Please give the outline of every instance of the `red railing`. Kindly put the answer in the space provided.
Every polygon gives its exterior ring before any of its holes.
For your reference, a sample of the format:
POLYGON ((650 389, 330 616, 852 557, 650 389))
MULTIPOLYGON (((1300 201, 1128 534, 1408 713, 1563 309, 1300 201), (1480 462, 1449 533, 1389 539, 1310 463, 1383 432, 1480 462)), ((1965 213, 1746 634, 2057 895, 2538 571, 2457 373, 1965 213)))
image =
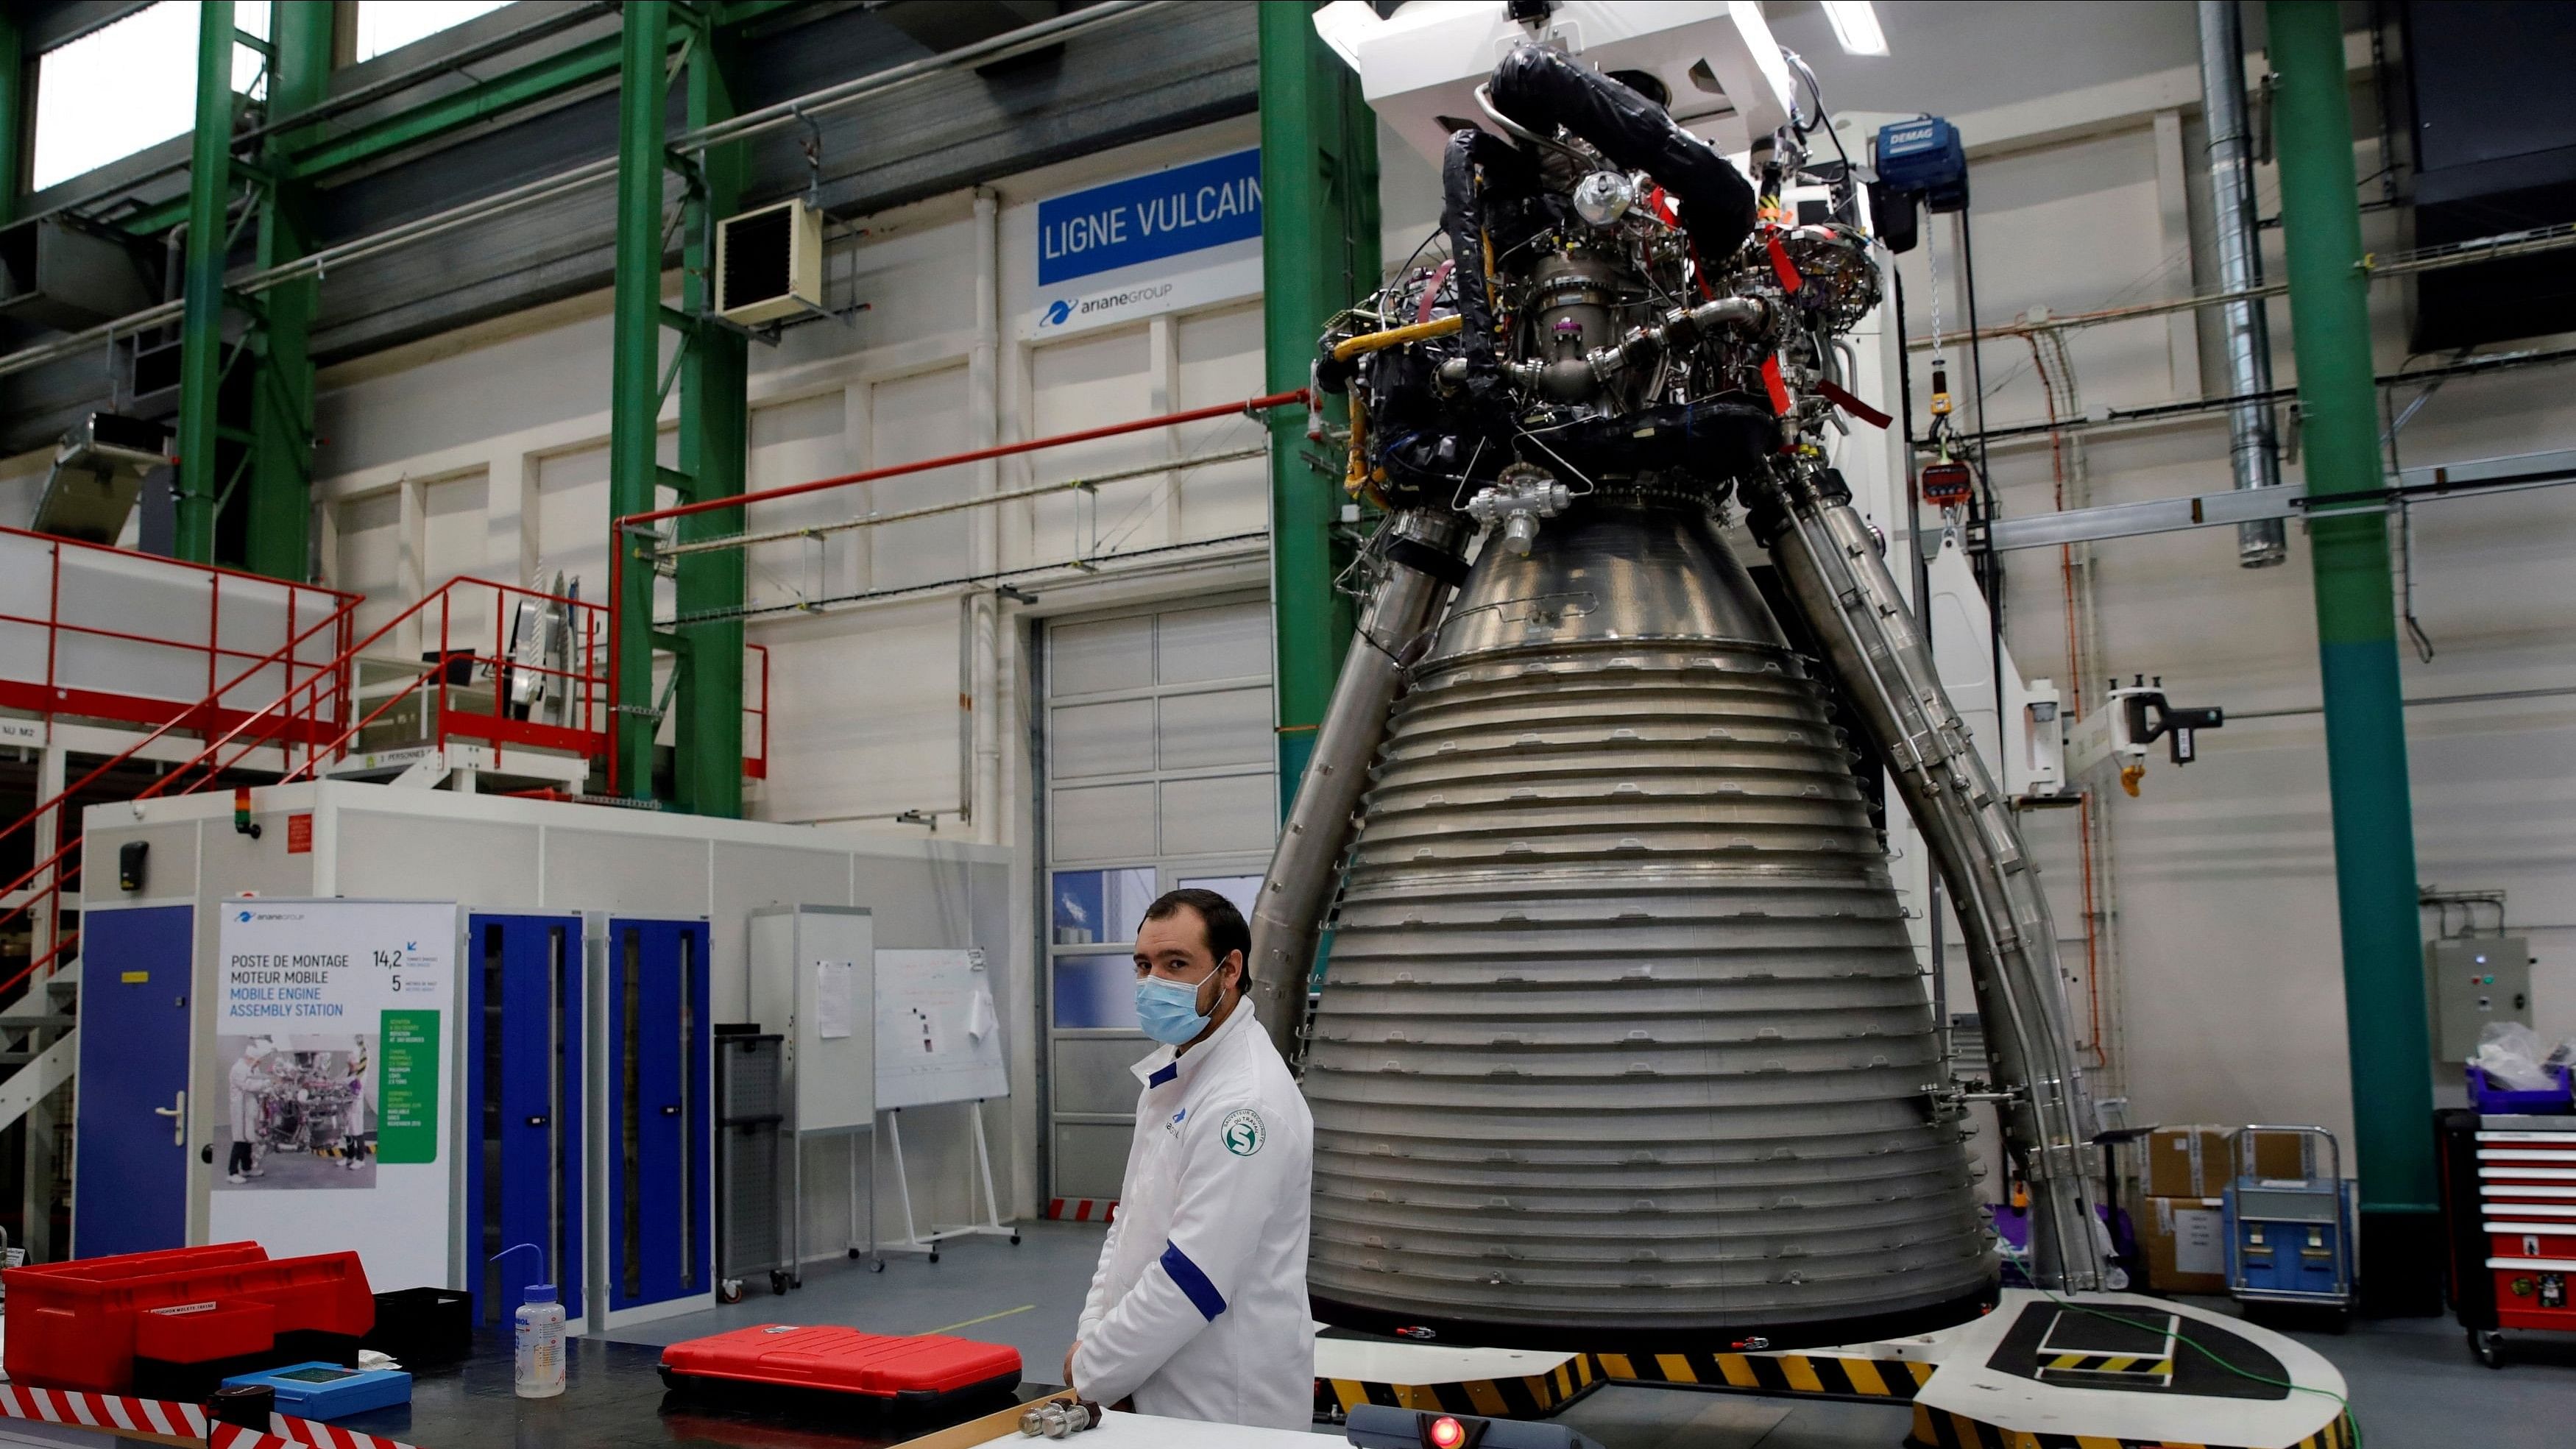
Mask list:
MULTIPOLYGON (((154 729, 0 830, 1 842, 65 806, 82 790, 178 729, 208 727, 206 722, 229 715, 234 721, 220 740, 146 788, 138 799, 160 794, 184 777, 186 771, 296 693, 293 685, 268 707, 256 712, 222 710, 220 700, 265 670, 293 660, 310 639, 327 631, 345 642, 360 596, 319 589, 339 602, 336 608, 230 678, 215 683, 198 703, 171 712, 154 729)), ((53 901, 57 920, 62 895, 79 873, 80 866, 63 864, 81 846, 83 837, 77 835, 0 889, 0 899, 31 887, 40 877, 51 876, 21 903, 0 914, 0 927, 30 913, 41 902, 53 901)), ((320 701, 327 696, 315 685, 331 685, 335 708, 346 709, 345 649, 327 663, 314 666, 303 687, 313 694, 304 716, 307 745, 318 725, 320 701)), ((5 994, 74 947, 80 932, 58 932, 52 946, 0 984, 0 994, 5 994)), ((231 571, 207 569, 218 576, 231 571)))
MULTIPOLYGON (((280 784, 312 776, 327 763, 345 759, 365 731, 407 700, 417 699, 424 713, 422 733, 402 747, 440 747, 462 738, 491 746, 497 765, 509 747, 538 748, 591 757, 604 752, 607 737, 606 606, 471 577, 457 577, 399 613, 353 646, 343 662, 355 666, 370 647, 410 622, 436 620, 436 648, 423 648, 417 671, 388 691, 380 702, 307 751, 304 762, 289 769, 280 784), (559 609, 569 628, 564 665, 530 662, 511 655, 510 622, 521 602, 535 602, 541 614, 559 609), (458 625, 458 594, 489 590, 492 616, 489 653, 481 649, 482 629, 474 628, 470 647, 458 625), (512 698, 520 682, 536 680, 531 697, 550 693, 563 701, 560 722, 526 717, 512 698), (489 704, 480 710, 460 701, 478 677, 490 681, 489 704)), ((363 680, 350 688, 354 698, 365 699, 370 688, 363 680)))
MULTIPOLYGON (((347 758, 367 729, 415 696, 425 712, 422 732, 401 747, 444 747, 463 739, 490 746, 497 767, 512 746, 598 758, 608 748, 608 607, 469 576, 449 581, 356 641, 347 643, 361 596, 322 589, 338 607, 228 679, 221 679, 197 702, 171 711, 148 733, 0 831, 2 842, 71 801, 81 791, 177 729, 203 729, 211 735, 204 747, 137 793, 136 800, 201 792, 272 743, 281 750, 282 784, 314 776, 327 765, 347 758), (436 644, 363 715, 349 718, 370 689, 358 675, 369 651, 415 620, 424 626, 436 619, 436 644), (277 667, 327 629, 340 644, 328 661, 307 665, 274 700, 256 710, 224 709, 219 702, 263 671, 277 667), (514 657, 509 629, 522 601, 560 612, 569 624, 564 665, 514 657), (491 647, 464 647, 459 594, 489 590, 491 647), (524 717, 514 696, 521 682, 535 681, 527 695, 561 699, 557 721, 524 717), (478 680, 489 682, 489 704, 474 709, 467 694, 478 680)), ((0 898, 33 887, 33 894, 0 915, 3 928, 46 901, 58 903, 82 873, 77 835, 0 889, 0 898)), ((765 778, 769 751, 769 650, 755 643, 757 690, 746 692, 744 769, 753 778, 765 778)), ((2 996, 76 947, 79 931, 58 931, 53 945, 0 983, 2 996)), ((475 646, 484 642, 479 625, 471 631, 475 646)))
POLYGON ((283 674, 281 690, 320 669, 302 646, 327 628, 333 632, 311 653, 338 655, 349 642, 352 610, 360 595, 10 528, 0 528, 0 568, 12 574, 16 587, 0 592, 24 597, 29 580, 19 569, 41 548, 45 601, 41 614, 0 607, 0 638, 10 639, 0 671, 0 706, 50 717, 75 716, 203 730, 220 728, 250 712, 228 697, 269 669, 283 674), (135 584, 202 580, 205 618, 203 639, 168 633, 169 610, 150 610, 157 633, 100 622, 102 604, 132 598, 135 584), (291 647, 260 652, 257 645, 227 642, 226 611, 228 586, 236 623, 247 606, 274 612, 283 595, 282 631, 291 647), (98 570, 74 570, 75 595, 95 592, 97 597, 65 599, 65 560, 95 562, 98 570), (40 666, 33 658, 33 639, 11 637, 19 629, 43 631, 40 666), (244 660, 253 667, 225 680, 227 668, 244 660), (202 654, 202 667, 180 664, 202 654))

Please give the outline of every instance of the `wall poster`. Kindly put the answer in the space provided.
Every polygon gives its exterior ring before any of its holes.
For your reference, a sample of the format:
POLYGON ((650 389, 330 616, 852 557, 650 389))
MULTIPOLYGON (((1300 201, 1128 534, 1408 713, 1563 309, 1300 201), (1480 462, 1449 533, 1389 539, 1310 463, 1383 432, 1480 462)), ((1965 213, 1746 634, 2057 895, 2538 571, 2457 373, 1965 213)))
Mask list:
POLYGON ((375 1290, 448 1284, 452 1114, 447 1108, 458 1081, 455 1011, 457 907, 450 903, 256 898, 221 902, 215 1040, 227 1087, 222 1128, 213 1139, 214 1178, 209 1230, 213 1241, 257 1240, 275 1257, 355 1249, 375 1290))

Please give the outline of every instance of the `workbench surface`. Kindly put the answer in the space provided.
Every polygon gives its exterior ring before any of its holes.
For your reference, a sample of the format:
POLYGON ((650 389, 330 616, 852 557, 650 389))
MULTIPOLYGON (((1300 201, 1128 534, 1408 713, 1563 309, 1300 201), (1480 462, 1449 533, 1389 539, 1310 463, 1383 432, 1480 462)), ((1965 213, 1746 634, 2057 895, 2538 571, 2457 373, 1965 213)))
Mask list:
MULTIPOLYGON (((422 1449, 638 1449, 658 1445, 714 1446, 718 1449, 885 1449, 1002 1406, 1001 1398, 975 1400, 945 1418, 885 1413, 837 1396, 781 1391, 775 1398, 668 1393, 658 1375, 661 1348, 581 1337, 566 1339, 567 1379, 565 1393, 549 1400, 516 1398, 510 1340, 503 1335, 477 1334, 475 1355, 462 1364, 417 1369, 411 1404, 334 1420, 332 1426, 406 1442, 422 1449)), ((1043 1397, 1042 1387, 1023 1386, 1019 1399, 1043 1397)))

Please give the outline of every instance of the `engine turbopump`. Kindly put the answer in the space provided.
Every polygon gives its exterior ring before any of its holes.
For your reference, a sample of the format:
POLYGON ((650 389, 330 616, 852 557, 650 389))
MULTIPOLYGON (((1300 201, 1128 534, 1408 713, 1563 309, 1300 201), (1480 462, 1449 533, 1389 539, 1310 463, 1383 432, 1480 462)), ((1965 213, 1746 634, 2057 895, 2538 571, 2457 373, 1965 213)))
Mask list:
POLYGON ((1835 340, 1879 303, 1878 271, 1854 216, 1793 225, 1776 198, 1805 160, 1794 127, 1773 138, 1758 187, 1639 90, 1535 44, 1511 51, 1478 95, 1490 124, 1454 132, 1442 168, 1449 262, 1398 276, 1320 340, 1317 386, 1351 396, 1350 488, 1388 512, 1366 555, 1370 600, 1254 914, 1253 968, 1263 1020, 1303 1072, 1319 1140, 1311 1284, 1320 1316, 1359 1327, 1419 1329, 1480 1343, 1587 1347, 1856 1341, 1964 1319, 1993 1293, 1994 1268, 1902 914, 1826 694, 1829 684, 1876 743, 1959 905, 2013 1164, 2033 1184, 2032 1275, 2053 1288, 2098 1287, 2100 1261, 2086 1166, 2092 1116, 2070 1053, 2046 907, 2008 806, 1950 705, 1873 536, 1816 441, 1837 407, 1873 417, 1845 388, 1835 340), (1728 505, 1740 506, 1823 659, 1821 678, 1795 652, 1718 530, 1728 505), (1298 992, 1339 886, 1331 962, 1309 1034, 1298 992))

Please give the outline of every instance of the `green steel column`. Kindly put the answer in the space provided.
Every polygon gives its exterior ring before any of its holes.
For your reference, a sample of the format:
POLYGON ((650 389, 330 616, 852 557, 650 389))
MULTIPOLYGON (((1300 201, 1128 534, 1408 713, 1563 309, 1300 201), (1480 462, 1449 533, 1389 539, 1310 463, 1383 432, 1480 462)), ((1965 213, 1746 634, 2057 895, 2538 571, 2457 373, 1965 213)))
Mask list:
MULTIPOLYGON (((1378 283, 1380 263, 1376 125, 1362 98, 1356 75, 1320 41, 1312 25, 1313 4, 1299 0, 1258 6, 1267 388, 1274 392, 1306 387, 1318 337, 1329 319, 1378 283)), ((1296 791, 1353 627, 1351 603, 1334 589, 1332 527, 1343 501, 1340 462, 1312 463, 1334 451, 1307 441, 1303 409, 1271 410, 1272 594, 1280 802, 1283 816, 1296 791)))
MULTIPOLYGON (((2335 852, 2361 1222, 2362 1287, 2374 1312, 2438 1312, 2441 1250, 2416 868, 2385 515, 2375 511, 2315 517, 2310 525, 2335 852)), ((2306 491, 2312 500, 2384 487, 2341 16, 2333 0, 2272 0, 2267 9, 2272 67, 2279 77, 2275 117, 2287 279, 2301 404, 2306 491)))
MULTIPOLYGON (((701 814, 735 818, 742 812, 744 623, 731 618, 686 625, 676 701, 675 796, 681 808, 701 814)), ((740 333, 703 326, 691 333, 680 379, 680 465, 691 477, 696 501, 738 495, 744 490, 747 455, 747 341, 740 333)), ((713 311, 714 223, 738 210, 746 151, 739 143, 711 150, 702 157, 703 194, 692 200, 686 231, 682 309, 695 318, 713 311)), ((681 559, 675 581, 676 609, 681 616, 738 607, 745 601, 746 559, 740 550, 720 550, 681 559)), ((724 35, 713 32, 692 50, 686 79, 688 125, 694 130, 734 116, 733 47, 724 35)), ((682 539, 739 533, 744 511, 733 507, 678 519, 682 539)))
POLYGON ((15 219, 28 172, 25 150, 30 89, 20 16, 16 7, 0 6, 0 225, 15 219))
MULTIPOLYGON (((611 519, 655 508, 658 469, 659 360, 668 7, 659 2, 623 6, 612 372, 611 519)), ((616 675, 611 731, 617 790, 631 798, 653 796, 654 739, 653 634, 654 573, 626 535, 611 538, 615 569, 613 668, 616 675)))
MULTIPOLYGON (((308 279, 270 289, 264 296, 264 316, 251 352, 257 368, 251 420, 252 452, 246 492, 245 567, 256 573, 296 580, 308 578, 314 379, 308 344, 319 284, 308 279)), ((272 39, 275 50, 267 96, 267 115, 280 119, 311 108, 326 99, 334 51, 334 4, 329 0, 283 0, 273 8, 272 39)), ((282 133, 268 138, 261 155, 272 180, 259 217, 258 264, 265 269, 296 259, 310 250, 310 185, 286 175, 293 137, 282 133)))
POLYGON ((186 561, 213 562, 215 544, 215 505, 224 481, 218 474, 218 396, 222 364, 226 215, 231 192, 230 145, 233 116, 232 65, 235 7, 231 0, 208 0, 199 7, 200 30, 185 261, 177 485, 174 555, 186 561))

